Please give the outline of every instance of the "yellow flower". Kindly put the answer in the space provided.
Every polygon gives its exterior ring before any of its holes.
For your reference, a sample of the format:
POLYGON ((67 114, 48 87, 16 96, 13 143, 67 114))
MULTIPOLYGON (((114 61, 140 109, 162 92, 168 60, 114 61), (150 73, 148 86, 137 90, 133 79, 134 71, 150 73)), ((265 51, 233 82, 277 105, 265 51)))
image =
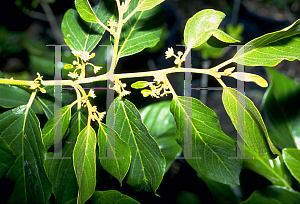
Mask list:
POLYGON ((73 72, 69 72, 68 76, 74 79, 75 79, 79 77, 76 71, 75 73, 73 72))
POLYGON ((94 72, 95 74, 103 67, 98 66, 94 66, 94 72))
POLYGON ((174 51, 173 48, 167 48, 169 49, 165 52, 166 58, 165 56, 166 59, 170 58, 174 55, 174 51))
POLYGON ((89 55, 89 52, 85 51, 83 53, 82 51, 81 58, 82 60, 86 62, 87 61, 91 58, 91 55, 89 55))
POLYGON ((72 53, 75 57, 79 57, 80 56, 82 52, 80 51, 72 51, 72 53))
POLYGON ((157 73, 159 74, 154 75, 154 80, 152 80, 157 82, 157 84, 158 84, 162 83, 160 82, 165 83, 164 76, 165 75, 161 74, 157 73))
POLYGON ((93 89, 90 89, 88 95, 90 97, 95 98, 96 96, 93 89))

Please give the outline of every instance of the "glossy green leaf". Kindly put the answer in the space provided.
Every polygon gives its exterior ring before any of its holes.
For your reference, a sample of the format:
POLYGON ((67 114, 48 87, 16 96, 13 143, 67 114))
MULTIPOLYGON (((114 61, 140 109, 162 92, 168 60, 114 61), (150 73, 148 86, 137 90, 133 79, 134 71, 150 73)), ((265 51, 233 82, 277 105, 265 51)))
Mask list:
MULTIPOLYGON (((46 159, 46 166, 48 177, 51 183, 52 187, 52 191, 55 197, 55 203, 66 203, 70 201, 75 198, 75 202, 76 204, 76 199, 78 192, 78 186, 73 166, 73 159, 71 158, 76 141, 77 137, 82 130, 86 127, 87 122, 87 118, 81 111, 77 111, 72 117, 70 124, 70 128, 69 132, 62 149, 61 156, 64 158, 46 159)), ((54 157, 53 153, 49 154, 48 153, 48 157, 54 157)))
POLYGON ((251 100, 236 90, 231 88, 227 88, 223 90, 222 100, 227 113, 229 116, 234 126, 237 130, 239 134, 250 148, 255 152, 262 156, 263 158, 270 159, 275 158, 275 155, 272 155, 277 151, 269 137, 265 126, 261 116, 259 112, 251 100), (242 119, 238 119, 239 116, 242 119))
MULTIPOLYGON (((16 86, 14 86, 0 85, 0 106, 6 108, 11 108, 16 107, 22 105, 26 105, 28 102, 30 97, 30 93, 16 86)), ((42 113, 41 107, 38 102, 39 101, 34 100, 33 105, 32 103, 32 108, 35 113, 42 113)))
POLYGON ((95 190, 96 184, 96 134, 93 128, 88 125, 82 130, 78 136, 74 149, 73 154, 73 163, 78 184, 79 188, 77 200, 77 203, 85 203, 93 194, 95 190))
POLYGON ((48 148, 54 144, 54 136, 55 132, 57 132, 61 133, 61 138, 62 140, 68 128, 71 118, 71 106, 67 105, 67 106, 62 107, 62 109, 57 110, 53 117, 47 121, 43 129, 42 130, 42 136, 45 147, 48 148))
POLYGON ((244 167, 245 167, 264 177, 269 180, 272 184, 284 187, 291 187, 291 177, 287 169, 284 164, 282 157, 283 156, 277 156, 277 158, 270 160, 263 158, 252 150, 246 145, 245 146, 245 156, 248 157, 253 157, 253 159, 244 159, 244 167))
POLYGON ((166 159, 166 167, 165 171, 166 173, 173 162, 174 162, 175 158, 179 156, 182 150, 180 146, 177 143, 175 139, 176 124, 173 116, 170 111, 170 100, 161 102, 149 105, 141 109, 140 112, 143 122, 149 131, 151 136, 155 139, 158 144, 161 151, 166 159))
POLYGON ((219 41, 230 43, 235 43, 240 41, 234 39, 224 32, 218 29, 217 29, 225 16, 226 15, 222 12, 211 9, 207 9, 200 11, 197 13, 187 21, 184 32, 184 41, 187 47, 190 48, 194 48, 199 46, 205 42, 212 36, 216 37, 219 41))
POLYGON ((188 97, 177 97, 172 100, 170 109, 175 118, 177 128, 176 131, 176 140, 182 148, 187 162, 198 172, 210 179, 226 184, 239 185, 239 176, 242 166, 242 160, 238 159, 230 159, 230 157, 236 157, 236 148, 235 141, 230 138, 222 131, 219 123, 219 119, 213 110, 204 105, 202 102, 196 99, 188 97))
MULTIPOLYGON (((102 26, 96 23, 89 23, 80 18, 79 14, 74 9, 69 9, 65 14, 61 26, 65 42, 69 46, 72 51, 88 51, 88 52, 92 51, 99 42, 105 30, 102 26)), ((106 25, 108 20, 112 17, 111 7, 110 9, 111 4, 110 1, 106 1, 102 0, 99 4, 93 7, 94 12, 100 21, 106 25)), ((90 15, 85 19, 91 19, 90 15)), ((86 1, 80 0, 81 3, 86 1)), ((82 10, 79 11, 82 12, 82 10)))
POLYGON ((115 190, 108 190, 106 191, 95 191, 95 192, 91 199, 91 203, 100 204, 126 204, 139 204, 139 202, 132 198, 115 190))
POLYGON ((275 146, 281 149, 286 148, 300 148, 300 127, 299 123, 300 119, 300 108, 299 104, 300 96, 300 85, 291 79, 283 75, 271 68, 266 68, 270 81, 270 85, 265 94, 263 98, 262 105, 262 115, 264 119, 269 134, 275 146))
MULTIPOLYGON (((46 93, 44 94, 38 92, 36 97, 40 103, 48 119, 50 119, 53 117, 54 113, 55 103, 55 99, 54 86, 47 86, 46 88, 45 86, 46 93)), ((62 106, 64 106, 70 104, 74 101, 76 100, 76 95, 68 90, 64 89, 62 89, 61 92, 62 102, 62 106)))
POLYGON ((165 166, 165 159, 159 148, 158 144, 155 141, 151 136, 146 128, 143 123, 139 112, 135 106, 128 100, 117 97, 110 107, 108 115, 113 115, 115 112, 115 117, 108 118, 109 121, 108 124, 113 124, 113 119, 115 124, 115 130, 123 140, 129 144, 132 156, 131 161, 131 167, 130 167, 126 182, 131 186, 137 188, 147 191, 156 191, 162 180, 164 174, 165 166))
POLYGON ((0 139, 0 180, 4 174, 8 171, 15 161, 16 157, 14 153, 3 138, 1 136, 0 139))
POLYGON ((76 9, 83 20, 90 22, 97 23, 98 21, 97 17, 92 8, 88 0, 75 0, 75 5, 76 9))
POLYGON ((289 60, 291 61, 296 59, 300 60, 300 52, 295 51, 300 45, 300 20, 298 20, 290 26, 279 31, 273 32, 254 39, 249 42, 242 47, 233 58, 235 62, 245 65, 250 66, 269 66, 273 67, 283 60, 289 60))
POLYGON ((150 84, 149 83, 148 81, 138 81, 132 84, 131 85, 132 88, 137 89, 141 89, 146 87, 150 84))
POLYGON ((45 161, 46 151, 42 141, 40 126, 38 119, 32 109, 25 106, 21 106, 0 114, 0 135, 7 143, 15 154, 17 159, 6 175, 7 178, 15 182, 15 187, 13 192, 10 196, 9 202, 16 203, 21 203, 25 202, 32 203, 47 203, 51 194, 51 186, 43 166, 45 161))
POLYGON ((102 123, 100 123, 98 131, 98 140, 99 150, 100 162, 103 168, 109 173, 117 179, 121 184, 127 173, 129 169, 131 160, 131 154, 129 146, 126 142, 124 142, 114 130, 102 123))
POLYGON ((287 167, 290 171, 293 176, 300 182, 300 150, 295 148, 284 148, 282 152, 283 159, 287 167))
POLYGON ((240 204, 258 204, 256 203, 263 204, 268 204, 272 203, 281 204, 299 204, 300 197, 300 193, 296 191, 292 190, 290 190, 287 188, 276 186, 267 186, 267 187, 261 190, 257 190, 253 192, 249 198, 245 201, 240 204))
MULTIPOLYGON (((205 183, 212 195, 214 200, 218 203, 222 204, 226 203, 231 204, 237 204, 241 201, 240 199, 235 193, 232 186, 223 184, 212 180, 207 178, 199 173, 197 173, 198 178, 199 178, 205 183)), ((235 187, 241 187, 239 186, 234 186, 235 187)))
POLYGON ((157 5, 163 2, 165 0, 139 0, 137 8, 138 7, 137 11, 138 10, 139 11, 143 11, 151 9, 157 5))
MULTIPOLYGON (((134 14, 124 25, 122 31, 119 44, 120 44, 118 55, 119 58, 134 54, 139 52, 146 48, 153 47, 159 42, 162 31, 162 27, 164 23, 165 15, 160 7, 155 7, 151 9, 146 11, 139 11, 134 14)), ((125 17, 127 16, 134 10, 138 3, 138 0, 131 0, 130 6, 124 16, 125 17)))

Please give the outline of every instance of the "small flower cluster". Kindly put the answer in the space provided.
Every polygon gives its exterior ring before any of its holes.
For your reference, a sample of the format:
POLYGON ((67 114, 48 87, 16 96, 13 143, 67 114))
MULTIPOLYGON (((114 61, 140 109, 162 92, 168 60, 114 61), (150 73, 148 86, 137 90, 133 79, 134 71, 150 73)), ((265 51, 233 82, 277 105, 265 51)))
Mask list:
POLYGON ((131 0, 124 0, 126 1, 121 3, 123 4, 120 5, 120 10, 124 13, 128 10, 131 0))
POLYGON ((46 93, 46 90, 45 89, 41 87, 42 83, 41 84, 43 76, 39 76, 41 75, 37 72, 38 77, 36 78, 30 88, 31 89, 35 89, 39 88, 39 89, 42 93, 46 93))
POLYGON ((115 78, 114 85, 113 89, 114 87, 114 89, 119 95, 121 97, 125 96, 130 94, 131 92, 124 89, 126 86, 126 84, 121 82, 116 76, 115 78))
POLYGON ((93 106, 90 110, 89 119, 93 120, 91 121, 95 121, 95 120, 99 122, 101 122, 101 121, 104 117, 106 113, 105 111, 100 113, 100 112, 97 111, 97 106, 93 106))
POLYGON ((165 77, 167 76, 157 73, 159 74, 154 75, 154 79, 153 82, 144 83, 144 86, 142 87, 145 87, 149 86, 150 87, 150 91, 149 89, 143 89, 141 92, 144 98, 149 96, 153 97, 158 98, 162 97, 170 93, 172 93, 171 92, 165 81, 165 77))
POLYGON ((115 36, 116 32, 115 29, 117 26, 117 22, 115 20, 111 19, 108 21, 107 21, 109 29, 110 34, 114 36, 115 36))
POLYGON ((79 77, 77 70, 81 70, 81 71, 86 67, 84 66, 89 65, 93 66, 95 75, 102 67, 98 66, 96 66, 93 64, 89 62, 86 62, 95 56, 95 53, 89 54, 89 52, 85 51, 72 51, 73 55, 78 59, 76 60, 74 60, 72 64, 67 64, 63 67, 66 69, 71 69, 75 68, 76 69, 72 72, 69 72, 68 76, 74 79, 78 79, 79 77), (79 59, 79 58, 81 59, 81 64, 79 59))
POLYGON ((83 97, 82 98, 81 100, 83 104, 81 104, 85 107, 87 103, 88 99, 88 97, 90 97, 95 98, 96 96, 93 89, 90 89, 88 95, 83 97))
POLYGON ((184 54, 180 51, 177 52, 177 57, 174 53, 174 52, 173 48, 168 48, 168 49, 165 53, 165 58, 167 59, 173 57, 175 57, 175 61, 173 62, 178 66, 176 67, 180 67, 183 61, 184 63, 185 59, 181 56, 184 54))

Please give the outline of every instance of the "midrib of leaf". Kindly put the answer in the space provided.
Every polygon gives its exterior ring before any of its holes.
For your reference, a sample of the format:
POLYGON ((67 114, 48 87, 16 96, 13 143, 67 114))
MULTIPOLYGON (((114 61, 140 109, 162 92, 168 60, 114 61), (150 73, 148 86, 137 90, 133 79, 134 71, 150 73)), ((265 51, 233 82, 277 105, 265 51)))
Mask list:
MULTIPOLYGON (((136 147, 137 149, 136 154, 138 154, 140 158, 142 158, 139 152, 140 152, 135 138, 134 135, 135 135, 134 132, 131 127, 130 121, 126 112, 125 108, 125 104, 122 102, 120 100, 120 103, 122 103, 122 108, 124 112, 126 119, 130 128, 130 129, 132 136, 133 139, 136 147)), ((145 177, 146 177, 144 169, 142 169, 142 171, 145 179, 145 177)), ((142 159, 140 159, 140 161, 142 165, 143 167, 144 165, 142 159)), ((128 107, 127 108, 130 110, 128 107)), ((136 163, 135 161, 134 163, 136 163)), ((129 145, 129 142, 128 143, 129 145)))
MULTIPOLYGON (((141 11, 141 12, 137 19, 136 20, 135 24, 134 25, 130 31, 130 32, 127 36, 127 38, 125 38, 124 43, 123 45, 125 45, 130 37, 132 33, 135 29, 136 26, 142 15, 144 11, 141 11)), ((118 57, 119 59, 120 57, 120 55, 124 47, 124 46, 122 46, 119 52, 118 57)))
MULTIPOLYGON (((274 33, 266 34, 260 37, 262 37, 268 35, 271 35, 268 37, 270 38, 268 38, 261 42, 258 43, 260 43, 259 47, 257 47, 243 54, 238 57, 234 57, 233 59, 238 59, 244 57, 246 55, 255 51, 258 52, 257 49, 264 47, 266 47, 266 46, 275 42, 280 41, 280 40, 289 38, 295 35, 297 35, 300 33, 298 32, 295 34, 288 35, 287 38, 284 34, 281 38, 274 40, 267 44, 263 46, 260 45, 272 37, 271 34, 275 33, 277 32, 272 32, 274 33)), ((297 41, 296 38, 295 40, 297 41)), ((271 47, 273 48, 272 45, 271 47)), ((292 46, 291 48, 293 48, 292 46)), ((265 54, 264 52, 263 54, 265 54)))
MULTIPOLYGON (((235 180, 234 174, 233 176, 231 172, 232 171, 230 171, 221 159, 216 153, 216 152, 212 150, 210 146, 204 141, 199 132, 196 128, 192 122, 188 114, 187 114, 185 110, 179 101, 177 97, 174 97, 174 98, 182 108, 184 111, 185 115, 186 115, 189 117, 187 117, 190 122, 192 125, 192 126, 195 130, 197 134, 202 141, 209 149, 217 158, 220 162, 230 174, 234 179, 235 180)), ((207 126, 206 124, 202 122, 204 124, 207 126)), ((217 132, 219 132, 218 130, 217 132)), ((215 137, 214 139, 216 139, 215 137)))

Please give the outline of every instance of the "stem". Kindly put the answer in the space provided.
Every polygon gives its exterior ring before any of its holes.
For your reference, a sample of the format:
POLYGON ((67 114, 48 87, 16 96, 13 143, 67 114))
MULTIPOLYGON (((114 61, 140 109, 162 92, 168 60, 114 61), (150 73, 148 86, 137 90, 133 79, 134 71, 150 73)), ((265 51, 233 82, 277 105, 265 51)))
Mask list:
POLYGON ((35 98, 37 91, 37 89, 35 89, 31 94, 29 101, 28 101, 26 110, 25 114, 26 116, 28 112, 30 107, 31 107, 32 104, 35 98))
POLYGON ((228 60, 212 68, 211 69, 215 71, 217 71, 223 67, 233 62, 234 62, 234 60, 236 59, 232 58, 228 60))
POLYGON ((173 96, 173 98, 177 98, 177 95, 171 84, 166 75, 165 74, 164 78, 168 87, 170 90, 173 96))

